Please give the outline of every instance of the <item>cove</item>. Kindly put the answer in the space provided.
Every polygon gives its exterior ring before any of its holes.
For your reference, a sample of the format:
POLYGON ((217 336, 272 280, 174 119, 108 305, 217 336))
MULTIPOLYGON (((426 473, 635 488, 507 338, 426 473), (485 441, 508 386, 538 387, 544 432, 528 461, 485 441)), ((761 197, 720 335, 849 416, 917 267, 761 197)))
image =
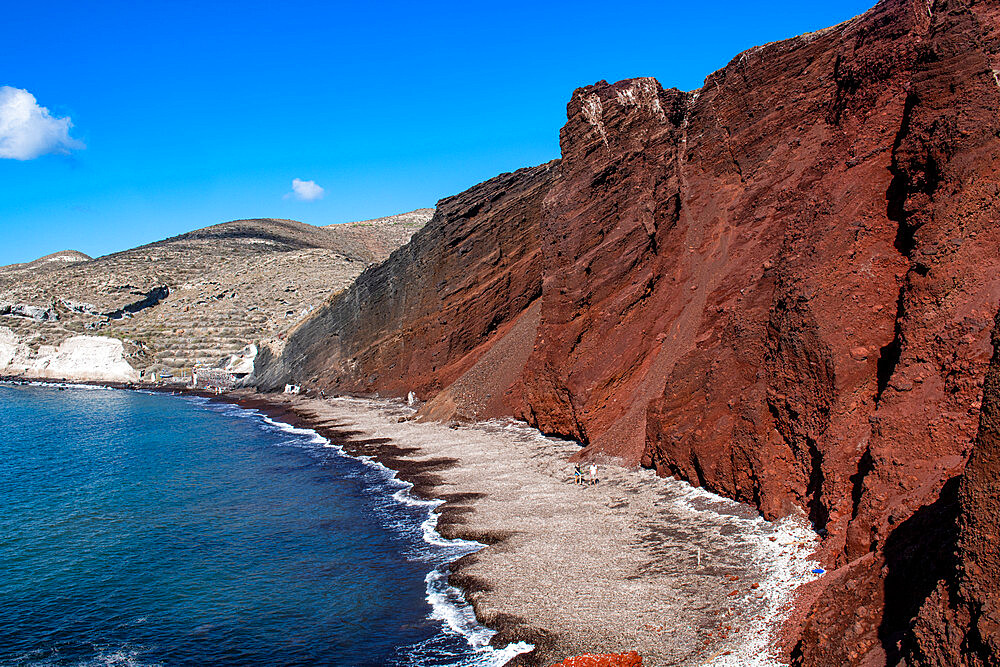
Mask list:
POLYGON ((311 432, 293 429, 241 408, 200 399, 99 388, 0 385, 0 583, 0 664, 27 665, 227 665, 231 664, 430 665, 498 664, 500 657, 480 645, 490 636, 461 607, 461 598, 444 582, 444 564, 470 547, 427 542, 428 504, 401 501, 401 484, 386 470, 349 457, 311 432))

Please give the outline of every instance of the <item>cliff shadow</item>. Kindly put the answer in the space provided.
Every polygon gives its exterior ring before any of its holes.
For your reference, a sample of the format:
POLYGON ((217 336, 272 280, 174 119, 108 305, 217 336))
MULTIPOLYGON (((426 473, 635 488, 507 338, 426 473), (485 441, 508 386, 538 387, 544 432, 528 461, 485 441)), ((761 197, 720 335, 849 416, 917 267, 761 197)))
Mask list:
POLYGON ((922 507, 890 533, 885 543, 883 552, 887 571, 884 582, 884 605, 882 621, 878 629, 878 637, 885 651, 887 665, 902 663, 913 648, 913 623, 922 605, 942 581, 953 581, 957 572, 958 512, 959 507, 957 494, 960 476, 956 476, 946 481, 935 503, 922 507))

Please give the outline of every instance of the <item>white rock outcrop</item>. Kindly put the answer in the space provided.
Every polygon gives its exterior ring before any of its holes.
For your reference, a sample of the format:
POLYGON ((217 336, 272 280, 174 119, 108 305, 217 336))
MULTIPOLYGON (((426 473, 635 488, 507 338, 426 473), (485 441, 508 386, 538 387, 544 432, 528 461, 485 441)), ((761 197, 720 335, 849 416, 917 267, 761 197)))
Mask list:
POLYGON ((231 356, 223 369, 227 372, 232 374, 241 376, 253 373, 254 361, 258 353, 258 349, 256 345, 251 344, 246 346, 238 353, 231 356))
POLYGON ((42 345, 34 353, 9 327, 0 327, 0 375, 22 377, 28 379, 58 379, 78 381, 119 382, 137 382, 140 374, 126 361, 123 343, 115 338, 96 336, 72 336, 56 346, 42 345))

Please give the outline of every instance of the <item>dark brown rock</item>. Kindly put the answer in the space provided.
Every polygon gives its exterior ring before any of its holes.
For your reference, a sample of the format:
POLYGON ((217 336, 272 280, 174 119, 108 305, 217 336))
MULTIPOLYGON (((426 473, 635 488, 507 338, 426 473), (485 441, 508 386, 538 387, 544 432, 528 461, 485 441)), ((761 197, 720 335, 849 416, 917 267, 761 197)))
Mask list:
MULTIPOLYGON (((957 489, 957 496, 952 509, 958 516, 951 550, 946 550, 946 567, 940 570, 934 589, 922 602, 911 633, 903 637, 899 647, 911 663, 978 666, 1000 664, 1000 552, 996 543, 1000 526, 1000 313, 997 322, 993 335, 994 354, 985 383, 979 428, 974 448, 957 489)), ((932 546, 941 550, 941 543, 932 546)))
POLYGON ((959 490, 960 512, 959 556, 959 597, 969 617, 965 640, 957 649, 970 654, 967 663, 976 664, 1000 664, 1000 548, 997 543, 1000 532, 1000 317, 993 334, 994 354, 985 386, 982 412, 976 445, 965 470, 959 490))

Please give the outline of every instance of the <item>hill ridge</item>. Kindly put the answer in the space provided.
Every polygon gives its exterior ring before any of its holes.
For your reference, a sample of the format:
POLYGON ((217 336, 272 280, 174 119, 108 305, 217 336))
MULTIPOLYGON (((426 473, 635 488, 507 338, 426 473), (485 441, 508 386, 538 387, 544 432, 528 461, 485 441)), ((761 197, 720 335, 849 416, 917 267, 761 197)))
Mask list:
MULTIPOLYGON (((386 216, 381 224, 327 228, 292 220, 261 218, 226 221, 95 258, 65 250, 27 263, 0 267, 0 326, 10 331, 6 345, 17 347, 21 360, 38 354, 42 346, 57 346, 73 336, 109 336, 123 340, 125 359, 138 371, 185 371, 197 365, 217 366, 263 339, 280 338, 303 315, 334 293, 347 286, 364 268, 385 258, 429 218, 433 210, 418 215, 386 216), (58 256, 69 256, 73 261, 51 261, 58 256)), ((9 374, 2 368, 4 355, 0 353, 0 374, 9 374)))

